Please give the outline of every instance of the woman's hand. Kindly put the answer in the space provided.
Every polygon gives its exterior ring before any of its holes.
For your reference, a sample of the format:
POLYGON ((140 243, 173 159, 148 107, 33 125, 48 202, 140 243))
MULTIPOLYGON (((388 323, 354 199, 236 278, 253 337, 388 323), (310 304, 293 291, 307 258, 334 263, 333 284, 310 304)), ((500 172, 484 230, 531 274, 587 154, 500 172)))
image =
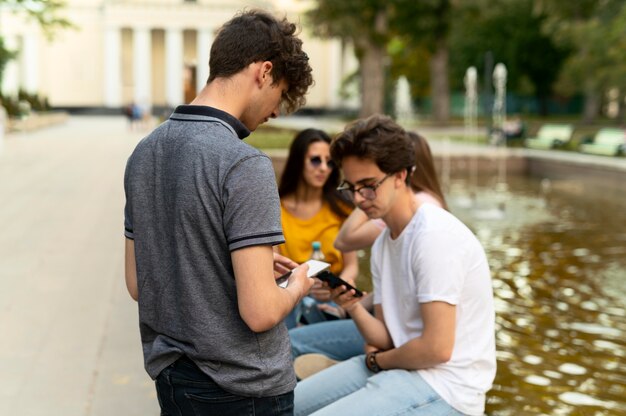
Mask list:
POLYGON ((347 314, 345 310, 339 306, 333 306, 327 303, 317 304, 318 309, 327 314, 335 316, 340 319, 342 319, 346 318, 347 314))
POLYGON ((328 285, 322 283, 322 281, 314 277, 315 282, 310 291, 308 295, 320 302, 328 302, 331 298, 331 291, 328 285))

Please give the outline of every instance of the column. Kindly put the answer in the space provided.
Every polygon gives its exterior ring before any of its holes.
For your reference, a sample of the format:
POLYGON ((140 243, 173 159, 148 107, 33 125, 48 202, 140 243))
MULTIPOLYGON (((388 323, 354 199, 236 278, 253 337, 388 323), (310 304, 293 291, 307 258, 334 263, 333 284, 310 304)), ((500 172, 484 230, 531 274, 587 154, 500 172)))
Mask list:
POLYGON ((329 51, 328 70, 327 74, 329 82, 328 83, 328 96, 325 103, 331 108, 335 108, 339 106, 340 102, 340 94, 342 71, 342 47, 341 40, 337 39, 327 41, 329 45, 329 51))
POLYGON ((23 36, 22 48, 20 56, 20 63, 21 69, 20 74, 21 88, 29 94, 34 94, 39 92, 39 77, 38 75, 40 67, 39 61, 38 38, 35 33, 28 33, 23 36))
MULTIPOLYGON (((19 55, 16 59, 10 60, 7 64, 4 71, 2 82, 2 89, 3 95, 17 97, 20 82, 19 81, 19 55)), ((5 48, 11 51, 18 51, 18 54, 20 53, 19 48, 19 38, 15 35, 3 35, 4 43, 5 48)))
POLYGON ((121 66, 121 29, 118 27, 106 27, 104 33, 104 60, 103 64, 104 70, 104 105, 111 108, 123 106, 121 94, 122 81, 121 66))
POLYGON ((183 79, 183 34, 181 29, 177 28, 167 28, 165 34, 165 61, 166 69, 165 74, 166 80, 166 103, 171 107, 175 107, 184 102, 183 79))
MULTIPOLYGON (((352 44, 343 42, 342 47, 343 45, 343 53, 342 76, 344 77, 359 71, 359 63, 352 44)), ((360 108, 360 95, 358 83, 354 82, 348 89, 350 96, 349 98, 343 100, 342 105, 347 108, 354 109, 360 108)))
POLYGON ((134 100, 138 105, 151 107, 152 103, 151 101, 152 97, 151 94, 152 74, 151 67, 152 61, 151 46, 151 32, 149 28, 134 28, 133 35, 133 70, 134 92, 134 100))
POLYGON ((206 84, 209 74, 209 62, 210 50, 213 38, 213 29, 197 29, 197 40, 196 44, 197 46, 196 73, 197 91, 199 92, 206 84))

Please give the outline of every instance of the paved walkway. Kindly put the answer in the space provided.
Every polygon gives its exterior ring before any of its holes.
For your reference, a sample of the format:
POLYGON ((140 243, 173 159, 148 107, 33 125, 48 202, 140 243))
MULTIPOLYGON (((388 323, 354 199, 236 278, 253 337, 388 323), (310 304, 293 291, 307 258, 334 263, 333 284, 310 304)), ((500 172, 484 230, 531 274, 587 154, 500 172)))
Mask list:
POLYGON ((67 124, 31 133, 16 133, 6 137, 0 156, 0 310, 0 415, 34 416, 39 415, 89 416, 94 415, 158 415, 158 406, 152 382, 143 369, 136 305, 127 294, 123 279, 123 171, 126 159, 141 135, 127 132, 124 118, 71 118, 67 124))

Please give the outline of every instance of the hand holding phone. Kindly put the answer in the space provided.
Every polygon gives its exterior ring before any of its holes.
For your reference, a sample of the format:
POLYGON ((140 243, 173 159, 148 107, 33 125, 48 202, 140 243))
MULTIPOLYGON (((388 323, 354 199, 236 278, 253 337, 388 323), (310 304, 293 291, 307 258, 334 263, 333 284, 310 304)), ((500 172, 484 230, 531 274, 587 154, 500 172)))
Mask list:
POLYGON ((345 286, 349 290, 354 290, 355 292, 354 297, 363 297, 363 292, 353 286, 344 280, 330 272, 326 270, 319 273, 316 277, 322 281, 327 282, 330 288, 336 288, 340 286, 345 286))
MULTIPOLYGON (((316 277, 320 273, 326 270, 330 267, 330 264, 328 263, 316 260, 309 260, 303 264, 308 264, 309 268, 307 275, 309 278, 316 277)), ((277 285, 284 288, 287 287, 289 277, 292 275, 293 269, 276 279, 277 285)))

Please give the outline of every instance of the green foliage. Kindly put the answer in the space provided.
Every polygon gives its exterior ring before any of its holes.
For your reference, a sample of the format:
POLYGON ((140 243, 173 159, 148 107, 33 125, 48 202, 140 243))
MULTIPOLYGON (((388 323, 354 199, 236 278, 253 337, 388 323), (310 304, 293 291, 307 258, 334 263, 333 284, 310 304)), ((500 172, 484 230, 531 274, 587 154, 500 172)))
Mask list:
POLYGON ((4 40, 0 36, 0 82, 3 78, 4 70, 8 62, 13 59, 17 56, 17 51, 12 51, 7 49, 4 43, 4 40))
POLYGON ((37 94, 29 94, 22 90, 20 90, 17 97, 5 96, 0 95, 0 101, 5 108, 9 116, 14 117, 19 117, 26 116, 31 111, 42 112, 51 110, 47 97, 44 97, 37 94))
POLYGON ((0 0, 0 7, 15 12, 24 12, 31 18, 36 20, 45 33, 49 38, 53 37, 54 31, 59 28, 70 28, 74 27, 69 20, 59 16, 59 12, 65 7, 65 1, 61 0, 0 0))
MULTIPOLYGON (((65 5, 64 0, 0 0, 0 9, 9 10, 15 13, 23 12, 31 18, 36 20, 48 38, 52 38, 55 30, 59 28, 74 28, 74 26, 66 19, 57 15, 65 5)), ((1 84, 5 67, 8 62, 17 56, 18 52, 7 50, 0 35, 0 84, 1 84)), ((44 110, 47 105, 47 99, 41 103, 36 98, 37 108, 32 108, 44 110)), ((7 112, 13 116, 12 111, 19 113, 19 109, 14 111, 13 104, 7 104, 7 112)))
POLYGON ((394 38, 390 43, 388 47, 388 52, 391 58, 391 78, 395 80, 402 76, 406 77, 409 83, 412 97, 427 97, 430 93, 430 73, 429 65, 431 53, 424 44, 412 45, 414 44, 407 44, 398 38, 394 38))
POLYGON ((570 94, 583 91, 583 88, 594 90, 600 94, 606 89, 612 87, 626 88, 626 3, 622 0, 607 0, 600 2, 589 0, 569 3, 560 1, 547 4, 549 17, 546 21, 545 29, 558 43, 571 49, 572 51, 561 74, 558 85, 559 91, 570 94))
POLYGON ((18 104, 18 100, 12 97, 4 96, 0 95, 0 105, 4 107, 6 111, 8 116, 12 117, 16 117, 20 116, 20 109, 18 104))
POLYGON ((449 0, 317 0, 317 7, 307 12, 307 17, 316 35, 324 37, 335 36, 350 40, 356 40, 366 38, 379 45, 387 45, 393 38, 401 38, 405 44, 415 46, 419 44, 426 45, 433 50, 436 40, 446 36, 449 30, 451 5, 449 0), (385 15, 387 23, 382 28, 376 18, 381 15, 385 15))
POLYGON ((387 13, 390 2, 383 0, 317 0, 317 7, 309 11, 306 16, 315 34, 322 37, 338 37, 352 41, 358 49, 361 39, 380 45, 384 45, 389 41, 384 27, 377 26, 377 16, 387 13))
POLYGON ((51 108, 48 101, 47 97, 42 96, 38 94, 30 94, 23 90, 18 91, 18 100, 28 102, 32 111, 47 111, 51 108))
POLYGON ((548 35, 542 34, 542 26, 546 18, 543 14, 537 14, 534 10, 535 1, 529 0, 497 0, 493 1, 475 0, 466 0, 455 11, 454 26, 450 37, 451 61, 451 77, 454 88, 463 89, 463 80, 466 69, 470 66, 475 66, 480 74, 484 74, 485 66, 485 54, 489 51, 493 53, 494 63, 503 62, 508 69, 507 87, 510 91, 522 94, 531 93, 539 97, 546 97, 552 93, 552 87, 558 75, 567 53, 565 47, 557 47, 548 35))
POLYGON ((297 132, 296 130, 283 129, 279 129, 266 126, 261 126, 247 138, 244 140, 250 145, 260 149, 288 149, 297 132))
POLYGON ((410 83, 413 96, 427 94, 430 80, 428 62, 432 53, 444 44, 449 31, 451 3, 449 0, 316 0, 317 6, 307 13, 307 19, 316 35, 324 37, 336 36, 353 44, 361 65, 362 99, 371 103, 373 90, 377 97, 386 96, 387 102, 390 94, 383 91, 400 76, 405 75, 410 83), (377 57, 373 60, 363 59, 376 48, 386 48, 391 64, 387 64, 386 56, 377 57), (369 82, 372 77, 364 74, 380 74, 384 72, 392 78, 383 83, 369 82))

